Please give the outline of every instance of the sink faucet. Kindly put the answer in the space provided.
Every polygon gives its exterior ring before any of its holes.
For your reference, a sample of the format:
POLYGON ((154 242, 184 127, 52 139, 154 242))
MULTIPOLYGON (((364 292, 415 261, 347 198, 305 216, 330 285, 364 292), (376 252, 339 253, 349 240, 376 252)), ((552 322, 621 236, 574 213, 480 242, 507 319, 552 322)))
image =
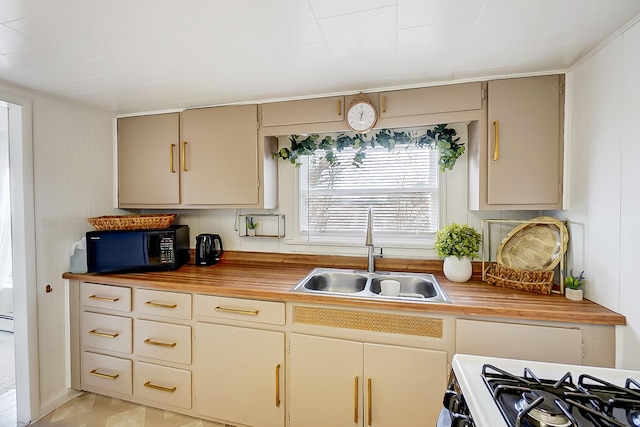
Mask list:
POLYGON ((375 258, 383 258, 382 248, 379 248, 380 251, 379 254, 375 254, 375 248, 373 243, 372 230, 373 228, 372 211, 371 207, 368 212, 367 228, 365 244, 368 248, 368 261, 367 272, 371 273, 375 272, 375 258))

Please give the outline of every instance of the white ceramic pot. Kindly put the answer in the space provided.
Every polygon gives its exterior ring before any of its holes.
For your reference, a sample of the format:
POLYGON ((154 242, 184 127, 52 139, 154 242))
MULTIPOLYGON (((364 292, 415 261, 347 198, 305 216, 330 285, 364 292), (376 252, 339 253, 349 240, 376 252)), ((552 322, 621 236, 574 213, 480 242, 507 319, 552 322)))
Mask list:
POLYGON ((247 231, 247 235, 250 236, 256 236, 256 229, 248 229, 247 231))
POLYGON ((465 257, 460 259, 454 256, 444 258, 443 270, 444 274, 448 280, 456 282, 464 282, 468 281, 471 277, 472 273, 472 265, 471 260, 465 257))
POLYGON ((583 299, 583 290, 581 289, 574 289, 566 288, 565 291, 565 295, 567 299, 575 301, 579 301, 583 299))

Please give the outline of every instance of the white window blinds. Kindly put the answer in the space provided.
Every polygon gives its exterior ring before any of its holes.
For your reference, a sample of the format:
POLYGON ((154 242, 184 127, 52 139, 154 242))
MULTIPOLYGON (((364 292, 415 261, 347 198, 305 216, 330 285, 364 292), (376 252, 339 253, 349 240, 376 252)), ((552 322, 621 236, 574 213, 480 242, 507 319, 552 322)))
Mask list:
POLYGON ((434 234, 438 227, 438 177, 437 150, 412 146, 397 146, 391 153, 384 147, 367 148, 365 160, 359 168, 351 164, 355 150, 349 149, 336 153, 339 164, 331 167, 323 157, 323 152, 319 151, 317 155, 305 157, 300 168, 300 233, 311 241, 348 241, 350 237, 362 237, 366 229, 367 210, 372 207, 374 216, 374 230, 376 237, 388 240, 405 240, 412 236, 423 238, 434 234))

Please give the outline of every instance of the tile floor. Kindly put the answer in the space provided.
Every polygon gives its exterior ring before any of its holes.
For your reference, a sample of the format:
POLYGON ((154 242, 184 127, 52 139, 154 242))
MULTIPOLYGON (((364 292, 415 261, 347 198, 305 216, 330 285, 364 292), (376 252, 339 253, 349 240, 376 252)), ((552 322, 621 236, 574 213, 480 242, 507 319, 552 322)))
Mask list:
POLYGON ((224 427, 224 425, 162 410, 144 406, 92 393, 86 392, 64 404, 34 423, 30 424, 30 427, 224 427))

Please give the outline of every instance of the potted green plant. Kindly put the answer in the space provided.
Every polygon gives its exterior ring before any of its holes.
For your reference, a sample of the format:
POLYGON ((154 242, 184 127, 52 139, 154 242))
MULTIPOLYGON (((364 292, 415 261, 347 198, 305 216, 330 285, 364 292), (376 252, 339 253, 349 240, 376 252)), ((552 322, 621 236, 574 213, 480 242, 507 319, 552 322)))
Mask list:
POLYGON ((247 226, 246 224, 247 230, 247 235, 250 236, 255 236, 256 234, 256 230, 259 224, 259 223, 254 221, 253 217, 248 217, 247 220, 247 226))
POLYGON ((565 295, 567 299, 578 301, 583 299, 583 287, 585 283, 584 270, 577 276, 573 274, 573 269, 571 269, 569 274, 565 278, 564 282, 565 286, 565 295))
POLYGON ((465 282, 470 279, 472 272, 472 267, 471 260, 479 257, 479 251, 482 237, 478 230, 474 227, 466 224, 461 225, 452 222, 436 232, 434 244, 434 250, 439 257, 444 259, 443 271, 448 280, 459 282, 465 282))

